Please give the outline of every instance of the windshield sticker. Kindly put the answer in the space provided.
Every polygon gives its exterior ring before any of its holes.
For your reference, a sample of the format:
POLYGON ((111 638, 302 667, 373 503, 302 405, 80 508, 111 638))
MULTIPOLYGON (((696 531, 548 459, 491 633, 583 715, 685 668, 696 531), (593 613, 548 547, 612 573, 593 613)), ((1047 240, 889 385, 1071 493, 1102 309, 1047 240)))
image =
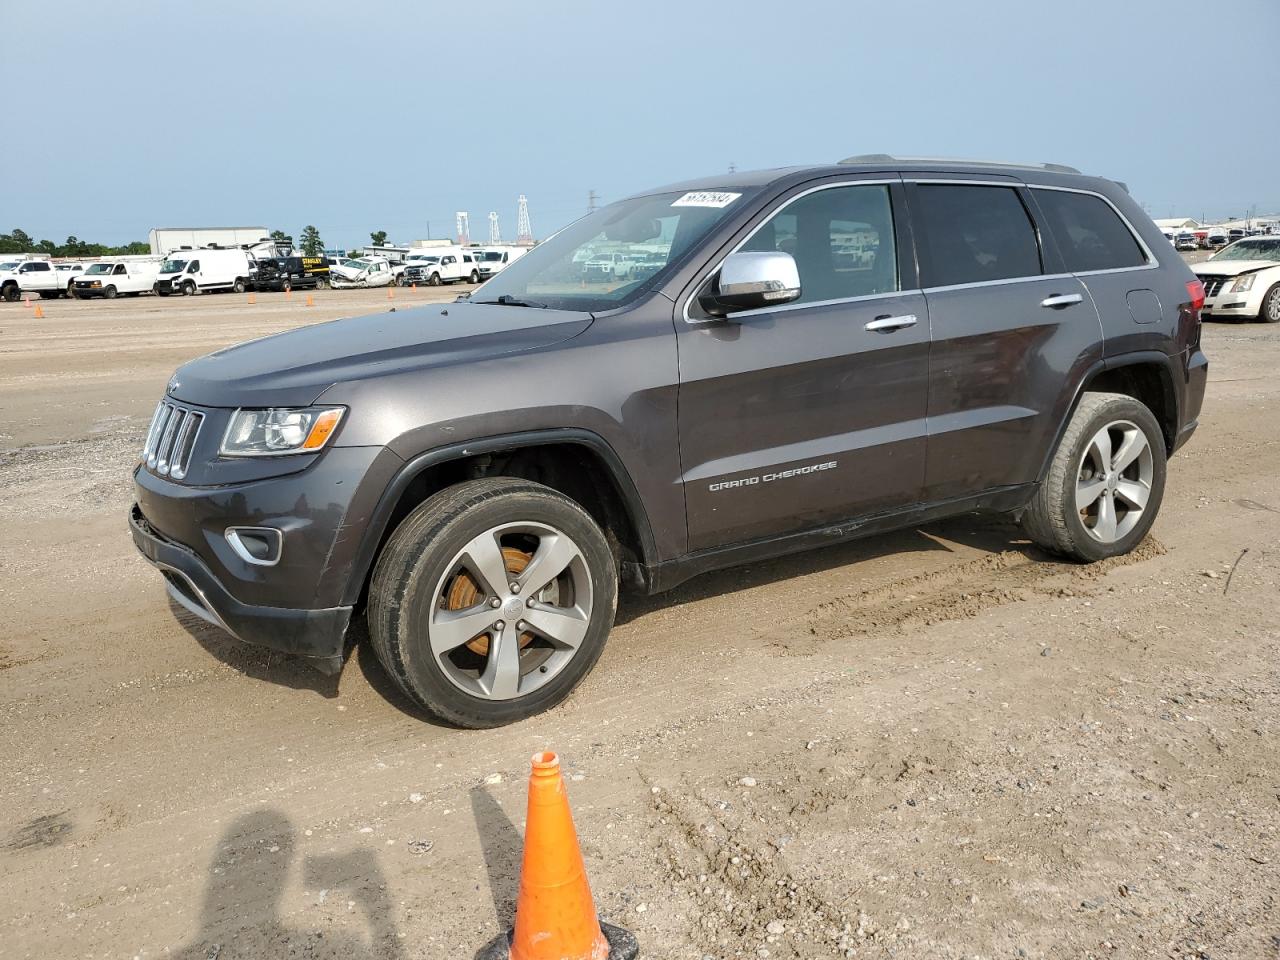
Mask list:
POLYGON ((672 203, 671 207, 699 207, 724 208, 742 195, 742 193, 707 191, 695 191, 687 193, 672 203))

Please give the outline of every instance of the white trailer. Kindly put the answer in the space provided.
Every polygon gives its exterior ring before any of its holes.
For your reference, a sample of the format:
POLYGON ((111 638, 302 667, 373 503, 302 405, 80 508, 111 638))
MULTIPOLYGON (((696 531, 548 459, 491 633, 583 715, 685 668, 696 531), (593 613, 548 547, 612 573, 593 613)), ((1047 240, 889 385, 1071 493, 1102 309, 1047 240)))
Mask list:
POLYGON ((255 244, 269 239, 269 232, 266 227, 251 226, 247 227, 213 227, 153 228, 148 235, 152 255, 163 256, 177 250, 192 250, 210 247, 232 248, 255 244))

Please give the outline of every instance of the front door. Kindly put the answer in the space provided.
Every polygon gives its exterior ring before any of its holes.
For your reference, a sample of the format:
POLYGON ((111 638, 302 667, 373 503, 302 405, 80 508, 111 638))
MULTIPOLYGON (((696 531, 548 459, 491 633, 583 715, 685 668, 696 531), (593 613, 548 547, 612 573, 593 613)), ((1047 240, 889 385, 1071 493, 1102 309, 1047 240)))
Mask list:
POLYGON ((678 318, 680 453, 691 551, 781 535, 901 508, 918 500, 924 473, 929 331, 926 303, 914 283, 913 257, 899 252, 894 219, 903 217, 899 183, 848 181, 800 191, 782 200, 739 249, 789 252, 796 260, 803 293, 793 303, 732 314, 727 321, 708 323, 693 300, 688 318, 678 318))

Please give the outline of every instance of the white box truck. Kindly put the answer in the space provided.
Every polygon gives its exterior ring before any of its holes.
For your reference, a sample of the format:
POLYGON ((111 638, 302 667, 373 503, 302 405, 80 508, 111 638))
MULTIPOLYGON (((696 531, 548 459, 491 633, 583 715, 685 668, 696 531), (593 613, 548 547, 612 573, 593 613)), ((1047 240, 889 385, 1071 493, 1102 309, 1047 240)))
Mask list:
POLYGON ((197 249, 174 251, 161 265, 154 287, 156 293, 162 296, 171 294, 192 295, 198 293, 217 291, 244 292, 256 273, 256 265, 251 254, 243 249, 197 249))

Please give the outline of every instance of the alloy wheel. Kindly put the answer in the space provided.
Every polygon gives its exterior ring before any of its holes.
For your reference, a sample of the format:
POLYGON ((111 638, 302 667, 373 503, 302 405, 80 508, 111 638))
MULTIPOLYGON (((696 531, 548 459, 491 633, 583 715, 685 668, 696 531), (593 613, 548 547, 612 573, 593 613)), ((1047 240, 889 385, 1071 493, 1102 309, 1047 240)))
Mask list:
POLYGON ((446 677, 456 686, 472 696, 490 700, 509 700, 530 694, 554 678, 572 660, 586 636, 593 610, 593 590, 588 566, 580 548, 565 533, 541 523, 511 523, 489 529, 466 544, 451 561, 435 588, 427 633, 431 652, 446 677))
POLYGON ((1090 536, 1103 543, 1114 543, 1128 535, 1140 521, 1149 498, 1154 475, 1153 455, 1146 434, 1135 424, 1127 420, 1112 422, 1100 429, 1087 444, 1077 473, 1076 506, 1083 524, 1090 536))

